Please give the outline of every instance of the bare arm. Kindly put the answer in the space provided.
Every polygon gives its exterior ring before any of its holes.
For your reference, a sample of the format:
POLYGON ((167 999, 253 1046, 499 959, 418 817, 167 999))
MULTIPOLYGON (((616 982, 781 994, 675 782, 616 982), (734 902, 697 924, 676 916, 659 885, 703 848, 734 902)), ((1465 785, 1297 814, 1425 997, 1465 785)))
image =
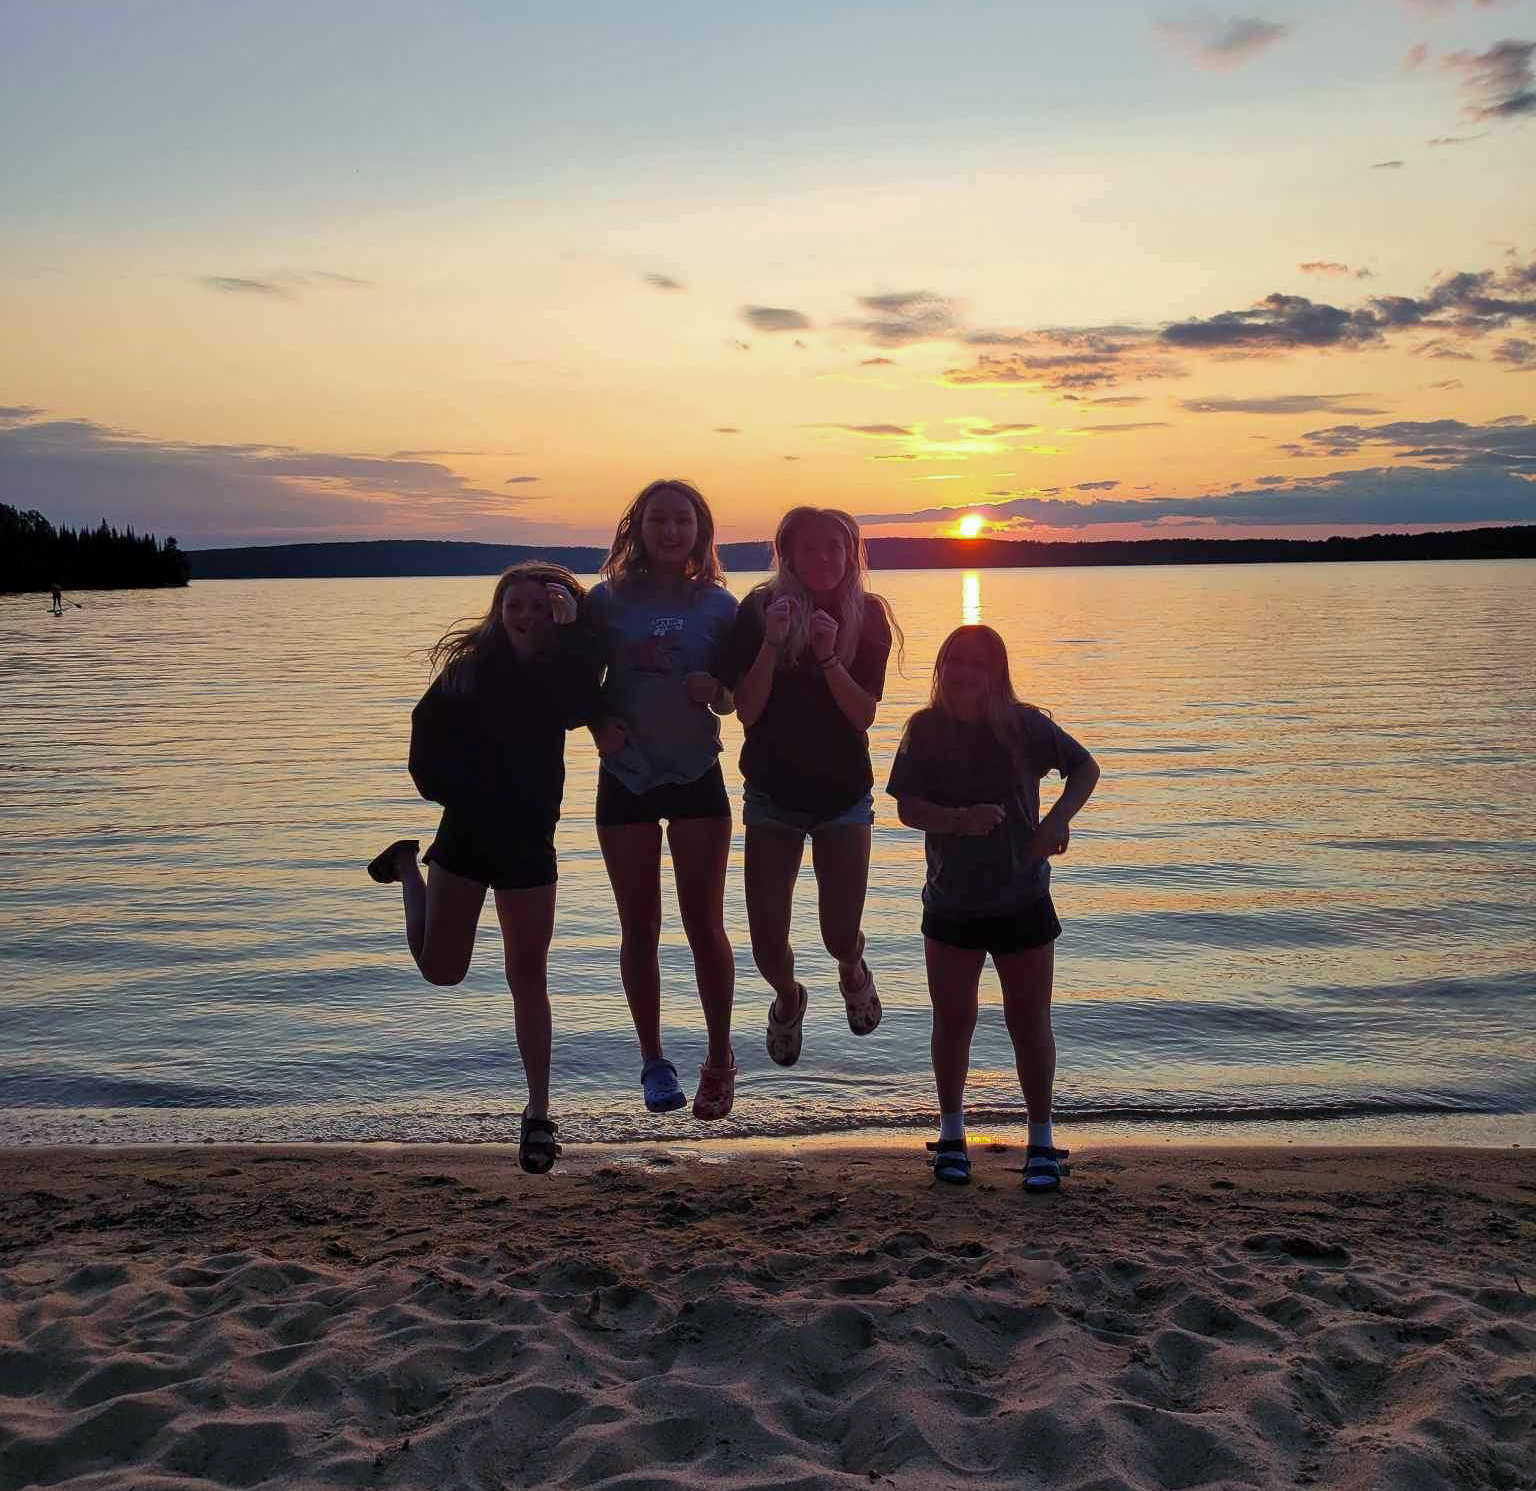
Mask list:
POLYGON ((823 672, 833 697, 846 718, 860 730, 868 730, 876 716, 878 701, 857 683, 839 660, 834 658, 830 664, 823 664, 823 672))
POLYGON ((848 720, 860 731, 867 730, 874 721, 878 701, 854 680, 835 653, 838 629, 837 621, 826 611, 818 609, 811 618, 808 629, 809 639, 815 660, 822 669, 835 702, 848 720))
POLYGON ((765 606, 763 613, 764 636, 751 668, 737 682, 734 695, 736 712, 744 727, 750 727, 759 719, 771 694, 780 648, 786 639, 794 614, 794 603, 786 597, 781 597, 765 606))
POLYGON ((1062 792, 1049 811, 1044 815, 1030 847, 1041 857, 1066 852, 1070 839, 1069 825, 1071 820, 1090 798, 1100 780, 1101 770, 1095 759, 1088 755, 1067 777, 1062 792))
POLYGON ((778 644, 765 637, 751 667, 736 684, 734 695, 736 712, 744 728, 753 725, 761 715, 771 694, 779 649, 778 644))
POLYGON ((983 836, 993 831, 1006 815, 999 804, 975 804, 965 807, 947 807, 919 797, 902 796, 897 799, 898 816, 903 825, 926 832, 963 836, 983 836))

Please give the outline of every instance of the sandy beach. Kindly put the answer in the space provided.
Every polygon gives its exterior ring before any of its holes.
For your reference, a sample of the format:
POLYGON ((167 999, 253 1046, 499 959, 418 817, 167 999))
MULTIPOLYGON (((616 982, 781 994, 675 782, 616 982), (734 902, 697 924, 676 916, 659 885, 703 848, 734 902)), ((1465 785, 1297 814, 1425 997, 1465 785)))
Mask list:
POLYGON ((1117 1491, 1146 1487, 1518 1488, 1536 1486, 1536 1156, 1528 1150, 1084 1148, 1059 1196, 1024 1196, 1019 1148, 979 1148, 975 1186, 936 1186, 914 1147, 574 1149, 551 1178, 526 1178, 502 1148, 31 1149, 0 1152, 0 1487, 183 1488, 270 1486, 705 1488, 1054 1487, 1117 1491))

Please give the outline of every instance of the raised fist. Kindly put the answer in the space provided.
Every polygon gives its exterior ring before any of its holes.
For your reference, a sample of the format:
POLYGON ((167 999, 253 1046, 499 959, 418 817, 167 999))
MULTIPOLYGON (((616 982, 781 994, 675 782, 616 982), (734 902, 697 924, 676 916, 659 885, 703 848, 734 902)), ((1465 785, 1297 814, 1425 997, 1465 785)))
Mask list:
POLYGON ((784 596, 775 600, 764 609, 765 638, 768 642, 778 645, 786 640, 796 614, 796 604, 790 597, 784 596))
POLYGON ((839 628, 836 619, 823 609, 817 609, 811 617, 808 626, 808 635, 813 652, 818 662, 827 663, 834 655, 839 628))

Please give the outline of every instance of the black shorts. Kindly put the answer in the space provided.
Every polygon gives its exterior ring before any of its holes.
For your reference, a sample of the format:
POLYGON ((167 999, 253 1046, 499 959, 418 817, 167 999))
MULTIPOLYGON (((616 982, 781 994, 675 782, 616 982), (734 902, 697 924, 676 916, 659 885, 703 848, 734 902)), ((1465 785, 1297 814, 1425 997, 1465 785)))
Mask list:
POLYGON ((664 784, 639 794, 632 792, 609 771, 600 769, 596 806, 596 822, 599 827, 654 823, 692 819, 731 818, 731 809, 720 766, 717 762, 699 778, 689 783, 664 784))
POLYGON ((983 951, 995 956, 1012 954, 1044 946, 1059 937, 1062 930, 1050 896, 1046 896, 1011 916, 973 919, 955 919, 924 911, 921 930, 924 936, 953 947, 983 951))
POLYGON ((424 863, 436 864, 451 873, 499 890, 531 889, 556 884, 557 874, 553 824, 519 823, 479 816, 462 809, 448 808, 444 812, 435 840, 423 856, 424 863))

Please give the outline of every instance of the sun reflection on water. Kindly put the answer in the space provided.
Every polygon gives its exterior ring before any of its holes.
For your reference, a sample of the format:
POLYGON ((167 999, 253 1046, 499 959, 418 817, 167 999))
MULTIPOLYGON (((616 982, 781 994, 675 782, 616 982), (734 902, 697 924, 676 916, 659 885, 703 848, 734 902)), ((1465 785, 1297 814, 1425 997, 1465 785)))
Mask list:
POLYGON ((979 572, 969 570, 963 574, 962 585, 962 614, 964 625, 978 624, 982 618, 981 589, 981 578, 979 572))

